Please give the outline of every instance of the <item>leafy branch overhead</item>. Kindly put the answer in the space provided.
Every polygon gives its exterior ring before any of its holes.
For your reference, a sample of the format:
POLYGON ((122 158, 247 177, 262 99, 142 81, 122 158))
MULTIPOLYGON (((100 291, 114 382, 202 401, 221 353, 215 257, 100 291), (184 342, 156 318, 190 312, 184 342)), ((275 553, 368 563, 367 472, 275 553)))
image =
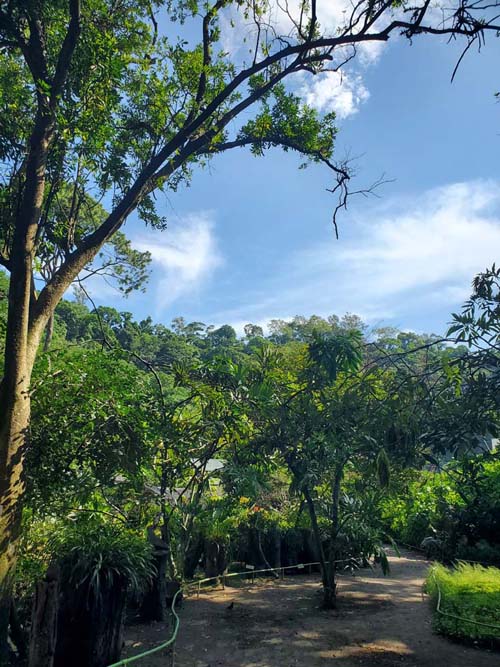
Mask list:
MULTIPOLYGON (((65 187, 105 203, 108 214, 81 236, 41 295, 34 312, 43 320, 64 287, 89 263, 135 207, 147 224, 162 227, 165 222, 157 215, 152 194, 156 188, 171 190, 190 180, 191 170, 218 152, 247 145, 259 155, 272 146, 295 151, 332 169, 343 206, 351 171, 348 164, 332 161, 336 131, 334 114, 320 115, 284 86, 293 74, 311 75, 343 66, 356 55, 356 46, 371 41, 383 42, 399 31, 410 38, 423 33, 464 36, 467 46, 497 26, 487 20, 489 8, 474 2, 449 9, 445 20, 436 23, 427 1, 418 6, 387 2, 361 2, 345 13, 345 17, 330 34, 319 23, 317 2, 303 3, 295 15, 289 8, 281 10, 288 27, 284 33, 272 18, 277 9, 267 0, 221 0, 211 3, 89 0, 85 2, 59 0, 49 5, 8 3, 0 11, 0 61, 2 125, 0 148, 4 161, 1 206, 12 215, 30 177, 30 145, 41 160, 42 178, 38 186, 34 253, 47 237, 46 209, 65 187), (223 46, 231 31, 243 31, 246 55, 228 53, 223 46), (173 36, 176 21, 200 36, 199 42, 173 36), (257 104, 256 114, 233 131, 233 122, 257 104)), ((2 263, 10 269, 16 222, 1 229, 2 263)))

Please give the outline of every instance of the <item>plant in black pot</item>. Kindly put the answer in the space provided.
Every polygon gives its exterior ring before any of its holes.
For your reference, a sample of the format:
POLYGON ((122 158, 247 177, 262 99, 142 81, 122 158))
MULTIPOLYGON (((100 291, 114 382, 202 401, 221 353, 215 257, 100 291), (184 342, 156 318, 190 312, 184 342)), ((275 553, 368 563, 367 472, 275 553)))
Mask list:
POLYGON ((60 568, 60 589, 56 647, 54 667, 65 667, 70 664, 74 667, 103 667, 119 659, 123 641, 123 620, 127 594, 141 590, 154 573, 151 547, 142 536, 114 523, 103 523, 92 518, 72 522, 63 526, 52 539, 52 547, 60 568))

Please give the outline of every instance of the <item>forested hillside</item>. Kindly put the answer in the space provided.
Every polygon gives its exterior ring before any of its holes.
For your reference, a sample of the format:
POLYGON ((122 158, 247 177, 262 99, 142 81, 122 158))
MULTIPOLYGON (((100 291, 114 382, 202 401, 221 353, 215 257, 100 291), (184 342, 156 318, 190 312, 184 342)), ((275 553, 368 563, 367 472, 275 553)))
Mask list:
POLYGON ((62 301, 56 311, 51 342, 37 357, 32 392, 33 415, 27 461, 24 533, 16 587, 19 611, 26 625, 35 583, 51 563, 60 563, 63 591, 75 585, 88 587, 88 595, 123 596, 134 587, 143 591, 142 613, 145 618, 165 618, 167 581, 190 579, 201 569, 207 577, 221 575, 231 562, 248 563, 259 569, 315 561, 321 563, 325 607, 336 606, 336 574, 346 568, 364 567, 372 557, 388 567, 384 545, 394 540, 420 547, 444 561, 459 557, 500 565, 500 544, 498 540, 500 462, 490 443, 498 428, 498 360, 495 324, 488 319, 487 286, 496 300, 498 275, 491 271, 478 279, 474 295, 449 332, 460 344, 450 345, 449 339, 388 329, 371 330, 353 315, 272 320, 268 333, 249 323, 242 338, 228 324, 216 327, 177 318, 170 327, 133 319, 130 313, 85 304, 82 299, 62 301), (459 339, 474 345, 479 338, 480 346, 471 351, 459 339), (480 341, 490 334, 488 348, 480 341))

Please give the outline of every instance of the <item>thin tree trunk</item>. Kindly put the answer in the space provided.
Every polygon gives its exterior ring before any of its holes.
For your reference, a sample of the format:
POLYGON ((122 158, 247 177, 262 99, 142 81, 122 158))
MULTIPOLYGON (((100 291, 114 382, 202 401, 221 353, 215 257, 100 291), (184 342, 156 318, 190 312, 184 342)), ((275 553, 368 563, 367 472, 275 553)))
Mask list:
POLYGON ((281 568, 281 533, 279 528, 273 526, 272 533, 273 555, 273 563, 275 568, 281 568))
POLYGON ((45 331, 45 335, 43 348, 46 353, 49 349, 52 341, 54 329, 54 313, 52 313, 49 318, 45 331))
POLYGON ((335 608, 337 600, 337 588, 336 577, 337 565, 336 561, 338 556, 337 549, 337 541, 339 530, 339 509, 341 485, 343 474, 343 463, 336 465, 332 490, 332 505, 329 552, 329 558, 328 567, 329 573, 328 577, 330 584, 328 588, 324 592, 324 599, 323 604, 325 608, 335 608))
POLYGON ((184 578, 189 579, 193 578, 197 567, 203 552, 204 541, 201 534, 197 533, 191 541, 190 546, 184 558, 183 570, 184 578))
POLYGON ((316 511, 312 497, 308 488, 304 486, 303 489, 303 493, 307 504, 314 536, 318 551, 321 569, 323 587, 325 599, 331 589, 331 583, 329 578, 330 574, 330 570, 326 561, 317 518, 316 511))
MULTIPOLYGON (((162 539, 167 547, 167 561, 168 575, 171 580, 178 580, 178 573, 177 566, 172 547, 172 537, 169 523, 169 519, 165 502, 162 500, 161 504, 162 522, 161 531, 162 539)), ((164 494, 162 496, 163 499, 164 494)))
MULTIPOLYGON (((262 546, 261 533, 260 529, 256 529, 257 535, 257 542, 259 554, 266 568, 271 570, 272 568, 265 554, 262 546)), ((273 574, 275 578, 279 579, 279 574, 273 570, 273 574)))
POLYGON ((333 548, 339 532, 339 511, 340 499, 341 483, 343 475, 343 464, 339 464, 335 470, 334 481, 332 489, 332 503, 331 526, 331 536, 332 538, 330 548, 333 548))
POLYGON ((226 564, 225 551, 224 545, 214 540, 206 539, 205 542, 205 562, 204 569, 206 577, 216 578, 224 572, 226 564))
POLYGON ((154 555, 155 575, 148 588, 144 596, 141 607, 141 617, 146 621, 158 621, 162 622, 166 621, 168 617, 167 598, 167 554, 158 550, 154 555))

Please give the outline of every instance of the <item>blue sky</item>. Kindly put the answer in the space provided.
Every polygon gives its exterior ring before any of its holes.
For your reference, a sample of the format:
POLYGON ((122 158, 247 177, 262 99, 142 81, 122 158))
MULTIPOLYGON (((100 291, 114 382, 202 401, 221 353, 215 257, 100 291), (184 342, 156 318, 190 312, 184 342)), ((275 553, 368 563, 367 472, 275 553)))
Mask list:
POLYGON ((468 295, 473 275, 500 258, 500 106, 493 95, 500 87, 498 72, 500 41, 491 35, 481 53, 473 51, 464 60, 453 83, 449 80, 460 52, 459 45, 430 38, 417 38, 412 46, 401 39, 392 40, 388 46, 362 54, 341 81, 335 75, 296 82, 306 99, 323 111, 337 109, 339 130, 336 156, 357 155, 357 186, 368 185, 383 174, 393 180, 378 191, 379 198, 357 198, 340 218, 340 239, 336 241, 331 221, 334 199, 327 191, 331 175, 319 165, 300 171, 297 157, 277 150, 257 159, 244 150, 231 152, 215 160, 207 170, 195 172, 191 187, 158 198, 159 211, 168 217, 167 232, 149 232, 132 216, 124 229, 136 247, 152 251, 152 274, 146 294, 135 294, 125 299, 105 285, 94 282, 90 290, 98 302, 132 312, 138 319, 150 314, 155 321, 168 324, 175 315, 218 325, 229 322, 240 331, 245 322, 264 324, 271 318, 356 313, 373 326, 392 325, 405 329, 442 333, 452 313, 468 295))

